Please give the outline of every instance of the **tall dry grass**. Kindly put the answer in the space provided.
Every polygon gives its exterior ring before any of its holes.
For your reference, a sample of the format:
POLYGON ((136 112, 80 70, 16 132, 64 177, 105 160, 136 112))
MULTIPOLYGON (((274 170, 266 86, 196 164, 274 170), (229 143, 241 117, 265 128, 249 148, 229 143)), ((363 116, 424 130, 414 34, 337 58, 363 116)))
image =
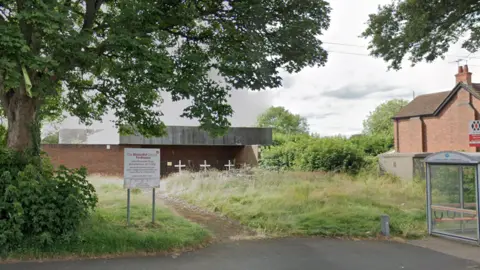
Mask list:
POLYGON ((293 172, 279 173, 256 169, 233 173, 223 172, 189 173, 176 174, 165 181, 167 192, 183 198, 190 202, 233 218, 252 228, 272 234, 285 235, 362 236, 375 236, 380 230, 380 216, 387 213, 391 219, 391 233, 402 237, 415 237, 423 235, 426 230, 424 198, 425 188, 422 183, 401 181, 388 177, 379 177, 365 173, 354 177, 340 174, 293 172))

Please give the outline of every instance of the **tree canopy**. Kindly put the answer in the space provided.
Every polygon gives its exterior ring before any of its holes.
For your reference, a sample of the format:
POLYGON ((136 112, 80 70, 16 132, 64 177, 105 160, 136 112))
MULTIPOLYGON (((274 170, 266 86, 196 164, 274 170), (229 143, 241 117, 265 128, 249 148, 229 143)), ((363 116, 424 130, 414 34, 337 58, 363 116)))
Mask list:
POLYGON ((45 144, 58 144, 59 142, 59 131, 55 131, 50 133, 43 138, 42 139, 42 143, 45 144))
POLYGON ((393 141, 394 135, 393 130, 394 130, 392 118, 399 112, 401 108, 408 104, 408 100, 398 99, 393 99, 383 103, 376 107, 376 109, 367 116, 363 123, 363 133, 367 135, 378 135, 385 136, 389 138, 393 141))
POLYGON ((257 126, 262 127, 271 127, 276 132, 280 134, 303 134, 308 133, 309 127, 306 118, 301 116, 297 114, 292 113, 283 107, 276 107, 272 106, 266 111, 262 114, 258 116, 257 121, 257 126))
POLYGON ((221 135, 229 125, 227 118, 233 114, 226 98, 231 88, 259 90, 281 86, 280 69, 295 73, 308 66, 323 66, 327 60, 327 54, 318 38, 329 25, 330 6, 323 0, 290 1, 228 0, 187 0, 183 1, 163 0, 126 0, 122 1, 100 0, 24 0, 10 1, 0 0, 0 100, 8 120, 8 146, 18 150, 24 149, 32 142, 28 126, 45 115, 55 115, 65 110, 87 124, 100 119, 109 110, 113 111, 117 127, 130 127, 125 131, 138 132, 146 136, 163 135, 165 130, 161 120, 161 91, 169 92, 174 100, 191 99, 191 105, 184 109, 182 116, 199 120, 201 127, 214 135, 221 135), (212 73, 222 78, 222 82, 213 78, 212 73))
POLYGON ((461 46, 472 53, 478 51, 480 44, 480 2, 476 0, 392 0, 392 3, 379 7, 377 13, 369 15, 368 26, 361 36, 370 39, 369 50, 373 56, 381 58, 389 64, 389 68, 400 70, 403 59, 407 56, 413 65, 424 60, 428 62, 432 62, 439 57, 444 57, 451 45, 466 37, 461 46))

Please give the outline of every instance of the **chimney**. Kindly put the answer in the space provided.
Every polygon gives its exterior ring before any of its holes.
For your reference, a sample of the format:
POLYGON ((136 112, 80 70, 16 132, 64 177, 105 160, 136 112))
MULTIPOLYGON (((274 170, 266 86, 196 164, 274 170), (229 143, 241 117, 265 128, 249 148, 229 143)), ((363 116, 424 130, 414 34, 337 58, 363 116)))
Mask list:
POLYGON ((471 85, 472 83, 472 79, 471 81, 472 74, 468 69, 468 65, 464 65, 463 67, 461 66, 458 67, 458 73, 455 75, 456 79, 456 83, 462 82, 466 84, 471 85))

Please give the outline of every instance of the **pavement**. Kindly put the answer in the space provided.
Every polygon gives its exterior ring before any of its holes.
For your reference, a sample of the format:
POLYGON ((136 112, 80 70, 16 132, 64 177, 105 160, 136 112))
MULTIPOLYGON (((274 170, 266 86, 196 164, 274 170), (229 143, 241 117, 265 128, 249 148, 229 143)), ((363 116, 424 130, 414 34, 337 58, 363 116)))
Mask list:
POLYGON ((214 269, 225 270, 237 270, 241 269, 250 270, 284 270, 288 269, 317 270, 321 269, 330 270, 391 270, 395 269, 414 270, 423 270, 427 269, 446 270, 480 269, 480 264, 422 247, 394 242, 380 241, 365 241, 331 240, 316 238, 293 238, 291 239, 275 239, 233 242, 216 244, 204 249, 179 255, 178 257, 166 256, 130 258, 102 259, 33 263, 0 264, 0 270, 19 270, 23 269, 42 270, 78 270, 82 269, 95 270, 156 270, 160 269, 165 270, 210 270, 214 269))
POLYGON ((439 237, 428 237, 421 239, 408 241, 409 244, 415 245, 421 247, 426 248, 460 258, 477 262, 480 265, 480 248, 477 244, 472 244, 458 240, 439 237))

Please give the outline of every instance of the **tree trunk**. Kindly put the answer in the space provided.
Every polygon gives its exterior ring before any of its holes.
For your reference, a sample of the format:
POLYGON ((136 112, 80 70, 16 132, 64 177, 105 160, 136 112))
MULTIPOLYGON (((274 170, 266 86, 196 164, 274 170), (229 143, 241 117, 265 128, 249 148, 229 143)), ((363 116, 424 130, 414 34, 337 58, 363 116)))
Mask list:
POLYGON ((7 139, 7 147, 19 151, 23 151, 32 145, 33 138, 32 131, 33 125, 35 121, 37 108, 36 103, 36 99, 28 97, 25 93, 25 91, 21 91, 19 88, 14 91, 10 91, 3 96, 2 100, 2 104, 5 110, 8 122, 7 139))

